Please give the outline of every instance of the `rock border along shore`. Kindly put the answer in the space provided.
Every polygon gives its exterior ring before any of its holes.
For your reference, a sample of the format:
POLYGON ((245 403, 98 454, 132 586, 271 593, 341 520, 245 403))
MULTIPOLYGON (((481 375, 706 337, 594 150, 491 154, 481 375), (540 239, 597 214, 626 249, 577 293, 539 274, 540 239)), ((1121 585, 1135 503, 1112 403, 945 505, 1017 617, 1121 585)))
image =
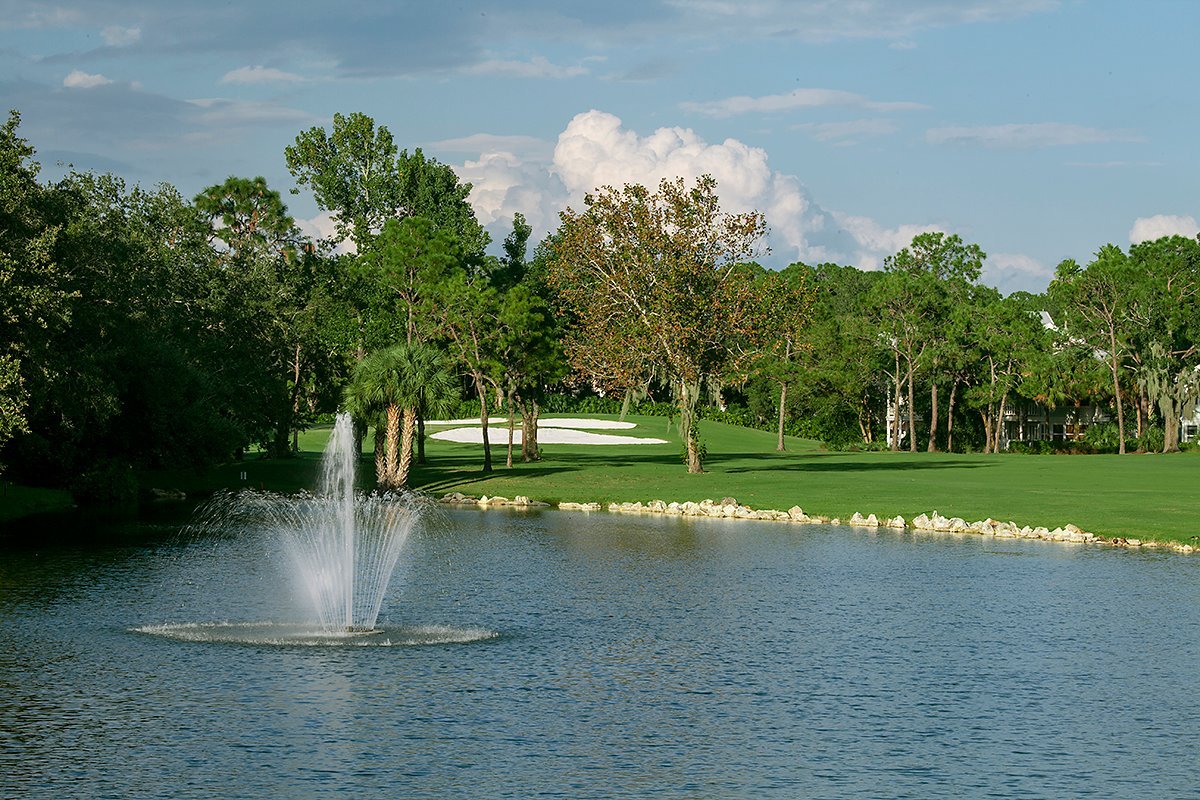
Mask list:
MULTIPOLYGON (((870 529, 882 528, 951 534, 973 534, 998 538, 1030 539, 1083 544, 1101 544, 1128 548, 1153 547, 1169 549, 1181 553, 1192 553, 1197 550, 1194 546, 1182 543, 1149 541, 1135 538, 1102 536, 1087 532, 1072 524, 1055 528, 1019 526, 1015 523, 988 519, 971 523, 959 518, 947 518, 934 511, 929 514, 920 514, 907 521, 901 516, 880 519, 874 513, 864 516, 857 512, 847 519, 808 515, 797 505, 786 511, 752 508, 726 496, 719 503, 710 499, 683 503, 654 500, 647 503, 611 503, 605 506, 599 503, 559 502, 558 509, 588 512, 606 510, 611 513, 632 514, 658 514, 674 516, 741 519, 808 524, 844 525, 870 529)), ((534 501, 519 495, 511 499, 499 496, 478 498, 454 492, 441 497, 440 503, 460 506, 528 508, 549 507, 548 503, 534 501)))

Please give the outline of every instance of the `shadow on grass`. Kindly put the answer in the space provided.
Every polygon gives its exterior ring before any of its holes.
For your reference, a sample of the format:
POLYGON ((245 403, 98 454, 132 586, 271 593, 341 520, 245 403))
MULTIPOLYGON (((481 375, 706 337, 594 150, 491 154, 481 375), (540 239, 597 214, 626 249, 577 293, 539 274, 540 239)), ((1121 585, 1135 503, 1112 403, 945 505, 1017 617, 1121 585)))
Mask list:
POLYGON ((889 462, 884 461, 862 462, 817 460, 791 460, 785 463, 764 463, 751 466, 732 467, 723 471, 733 474, 774 471, 816 472, 884 472, 951 469, 974 469, 996 466, 992 463, 961 460, 918 461, 912 460, 889 462))

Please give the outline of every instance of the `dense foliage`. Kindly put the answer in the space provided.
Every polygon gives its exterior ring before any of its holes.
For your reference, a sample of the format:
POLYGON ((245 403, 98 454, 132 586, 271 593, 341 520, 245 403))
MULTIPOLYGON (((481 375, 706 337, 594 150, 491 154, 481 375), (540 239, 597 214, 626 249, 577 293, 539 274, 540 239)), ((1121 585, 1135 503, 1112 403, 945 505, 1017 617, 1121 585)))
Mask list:
MULTIPOLYGON (((46 184, 14 111, 0 130, 0 461, 8 476, 25 483, 75 487, 82 498, 128 496, 134 469, 208 465, 243 456, 251 447, 278 458, 295 450, 298 432, 347 403, 355 411, 361 436, 374 426, 380 441, 380 484, 402 485, 412 461, 422 462, 424 418, 456 406, 485 422, 497 410, 522 429, 521 460, 539 459, 535 422, 541 411, 647 413, 678 417, 689 471, 701 471, 705 451, 693 420, 708 416, 772 431, 821 439, 831 447, 948 450, 1175 450, 1200 397, 1200 242, 1173 236, 1123 249, 1106 244, 1087 265, 1064 261, 1045 295, 1002 295, 978 282, 987 255, 954 235, 924 232, 873 272, 830 263, 765 270, 752 261, 764 226, 760 213, 724 213, 714 180, 598 188, 530 253, 531 228, 519 213, 496 257, 454 171, 419 151, 398 150, 388 129, 363 114, 335 115, 333 128, 304 130, 284 155, 296 179, 336 221, 339 234, 325 242, 302 236, 280 195, 262 179, 233 176, 187 200, 169 185, 129 188, 116 176, 74 173, 46 184), (1044 445, 1051 413, 1092 409, 1089 422, 1044 445), (1045 416, 1038 436, 1024 428, 1031 414, 1045 416)), ((492 469, 491 447, 485 434, 483 469, 492 469)))

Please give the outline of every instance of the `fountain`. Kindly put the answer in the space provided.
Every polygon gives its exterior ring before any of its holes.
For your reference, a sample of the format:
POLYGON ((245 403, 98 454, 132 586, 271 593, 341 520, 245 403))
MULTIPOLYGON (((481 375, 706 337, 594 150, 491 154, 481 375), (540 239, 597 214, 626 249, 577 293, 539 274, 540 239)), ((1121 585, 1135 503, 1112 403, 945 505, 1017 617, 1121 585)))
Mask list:
POLYGON ((339 414, 323 457, 320 493, 290 498, 272 498, 265 506, 267 524, 281 537, 297 576, 311 602, 323 631, 350 634, 373 632, 386 590, 402 548, 419 516, 415 494, 357 495, 354 486, 357 455, 350 415, 339 414))
POLYGON ((475 628, 457 629, 439 625, 378 628, 377 623, 389 582, 406 541, 420 518, 427 500, 415 493, 364 494, 355 492, 355 469, 358 455, 350 415, 340 413, 323 455, 319 491, 289 496, 266 492, 247 491, 215 498, 200 514, 201 522, 192 529, 203 531, 238 529, 262 531, 281 547, 290 568, 288 573, 309 605, 310 623, 250 622, 190 623, 143 626, 135 630, 189 641, 230 642, 257 644, 437 644, 466 642, 495 637, 493 632, 475 628))

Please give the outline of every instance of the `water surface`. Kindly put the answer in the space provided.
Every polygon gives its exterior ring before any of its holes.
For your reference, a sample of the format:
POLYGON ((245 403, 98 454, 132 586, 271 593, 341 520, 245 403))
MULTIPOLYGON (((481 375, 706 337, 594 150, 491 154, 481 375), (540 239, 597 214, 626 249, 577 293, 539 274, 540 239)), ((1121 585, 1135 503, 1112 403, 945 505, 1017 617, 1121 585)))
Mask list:
POLYGON ((409 541, 379 620, 394 646, 196 642, 138 631, 148 627, 287 625, 305 621, 294 589, 281 579, 278 548, 257 536, 178 537, 170 524, 118 525, 115 540, 34 548, 9 541, 0 552, 0 797, 303 798, 607 797, 718 798, 1196 797, 1200 792, 1195 766, 1200 714, 1193 681, 1200 655, 1200 558, 1045 543, 749 522, 572 514, 453 511, 409 541))

